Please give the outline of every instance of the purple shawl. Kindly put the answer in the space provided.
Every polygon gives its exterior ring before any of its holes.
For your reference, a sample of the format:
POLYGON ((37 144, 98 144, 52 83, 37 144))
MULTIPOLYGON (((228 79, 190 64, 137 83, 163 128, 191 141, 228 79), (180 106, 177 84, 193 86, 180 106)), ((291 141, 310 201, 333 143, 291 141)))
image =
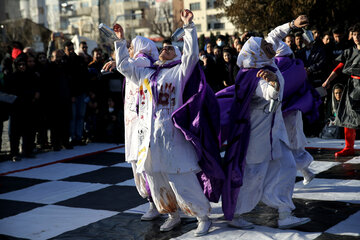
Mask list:
POLYGON ((222 207, 226 220, 232 220, 236 206, 240 188, 243 182, 243 174, 248 145, 249 143, 251 127, 250 118, 250 103, 255 90, 260 79, 256 75, 259 69, 240 69, 236 78, 235 85, 224 89, 216 93, 221 109, 221 123, 226 125, 221 126, 223 132, 223 127, 225 127, 226 134, 221 133, 222 137, 221 141, 227 140, 227 146, 224 161, 224 167, 226 175, 226 179, 224 183, 222 194, 222 207), (226 131, 230 127, 231 127, 231 131, 226 131))
POLYGON ((294 59, 284 56, 286 57, 276 57, 275 61, 284 78, 285 82, 282 105, 282 112, 285 113, 296 110, 300 110, 307 119, 311 122, 315 121, 319 117, 319 113, 318 108, 321 103, 321 97, 308 81, 306 81, 307 77, 303 62, 299 59, 294 59))
POLYGON ((220 112, 217 100, 213 92, 206 82, 204 74, 199 64, 194 69, 192 74, 185 86, 183 94, 183 102, 185 103, 172 114, 172 119, 175 127, 179 129, 184 135, 186 140, 192 143, 196 151, 202 171, 197 174, 200 183, 204 191, 205 196, 212 202, 218 202, 222 191, 222 187, 225 175, 221 166, 220 145, 219 141, 220 129, 220 112))

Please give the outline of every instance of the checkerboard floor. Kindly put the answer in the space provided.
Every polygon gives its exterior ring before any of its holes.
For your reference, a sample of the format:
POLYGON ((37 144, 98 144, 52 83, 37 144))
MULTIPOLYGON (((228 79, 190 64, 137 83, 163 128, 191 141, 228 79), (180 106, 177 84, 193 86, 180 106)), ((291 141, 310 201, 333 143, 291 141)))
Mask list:
MULTIPOLYGON (((147 209, 149 203, 138 195, 135 187, 130 164, 124 162, 124 149, 122 145, 99 144, 90 144, 86 146, 76 147, 74 152, 64 150, 56 153, 52 152, 41 154, 34 159, 24 159, 20 162, 0 162, 0 239, 73 239, 80 240, 100 239, 104 240, 119 239, 193 239, 193 232, 196 227, 196 219, 182 215, 182 225, 171 232, 160 233, 159 228, 166 216, 150 222, 141 222, 140 217, 147 209)), ((242 239, 246 240, 285 239, 314 239, 318 240, 333 239, 347 240, 360 239, 360 156, 337 159, 333 157, 335 150, 320 149, 327 144, 331 147, 340 145, 330 141, 326 143, 310 139, 309 144, 314 149, 308 149, 315 159, 310 167, 316 174, 315 178, 307 187, 302 184, 302 177, 298 175, 293 198, 296 206, 295 215, 301 217, 310 217, 312 221, 304 225, 289 230, 281 230, 276 227, 277 214, 273 209, 260 204, 250 213, 246 215, 247 219, 257 224, 253 230, 241 230, 229 228, 223 218, 220 203, 212 205, 211 216, 213 223, 209 234, 197 239, 242 239)))

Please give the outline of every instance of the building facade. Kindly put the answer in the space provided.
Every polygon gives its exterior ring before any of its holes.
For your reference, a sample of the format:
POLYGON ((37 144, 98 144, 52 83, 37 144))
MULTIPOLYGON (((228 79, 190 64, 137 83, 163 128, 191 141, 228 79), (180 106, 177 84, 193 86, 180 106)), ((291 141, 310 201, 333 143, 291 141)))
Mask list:
POLYGON ((233 35, 236 30, 235 26, 226 19, 228 18, 224 17, 218 18, 217 15, 222 12, 216 8, 216 0, 184 0, 184 7, 191 10, 194 14, 194 23, 196 24, 198 36, 203 34, 208 38, 212 32, 215 35, 220 35, 218 34, 227 35, 225 34, 233 35))

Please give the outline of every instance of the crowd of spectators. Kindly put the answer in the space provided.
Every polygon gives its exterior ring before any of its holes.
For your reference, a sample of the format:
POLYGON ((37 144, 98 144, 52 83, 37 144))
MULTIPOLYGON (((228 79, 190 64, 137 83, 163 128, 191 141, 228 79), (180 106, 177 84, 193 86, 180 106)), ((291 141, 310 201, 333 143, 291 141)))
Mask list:
MULTIPOLYGON (((78 54, 74 50, 74 44, 70 41, 63 41, 63 48, 55 49, 55 36, 53 33, 46 52, 35 52, 31 47, 23 48, 20 42, 15 42, 9 48, 8 53, 2 60, 2 74, 0 88, 0 93, 9 98, 16 96, 16 100, 7 102, 1 101, 0 127, 1 133, 3 128, 2 123, 9 119, 10 155, 14 161, 24 157, 33 157, 38 149, 50 149, 54 151, 59 151, 63 148, 70 149, 77 145, 84 145, 92 141, 122 143, 124 136, 123 105, 123 96, 122 96, 124 77, 116 70, 110 72, 102 73, 101 69, 106 62, 114 59, 113 53, 109 55, 103 52, 101 48, 94 48, 90 55, 87 50, 87 42, 80 42, 78 54), (22 152, 18 149, 22 137, 22 152)), ((335 58, 341 54, 346 48, 352 47, 354 43, 351 38, 351 28, 347 29, 336 27, 329 32, 322 32, 314 25, 311 30, 315 41, 307 42, 304 38, 302 29, 291 33, 282 40, 294 51, 294 57, 301 59, 307 72, 308 80, 314 88, 320 87, 332 70, 336 65, 335 58)), ((239 69, 236 63, 237 56, 246 40, 251 36, 261 35, 253 32, 246 32, 242 35, 229 37, 219 35, 214 42, 208 41, 200 52, 199 61, 204 71, 208 83, 215 92, 234 84, 237 73, 239 69)), ((324 102, 319 109, 320 117, 316 123, 308 123, 304 118, 304 132, 309 137, 319 136, 321 130, 329 117, 333 116, 331 101, 332 92, 331 87, 327 97, 323 97, 324 102)), ((340 77, 333 85, 342 81, 340 77)))
POLYGON ((86 145, 89 141, 123 143, 123 100, 121 95, 124 77, 116 71, 101 74, 101 69, 107 58, 100 48, 96 48, 92 51, 91 55, 87 53, 87 42, 81 42, 82 51, 76 54, 74 50, 74 44, 70 41, 64 41, 62 49, 56 49, 54 35, 52 35, 47 52, 36 52, 31 48, 23 48, 20 42, 14 42, 9 50, 8 54, 2 59, 2 75, 0 89, 2 96, 10 98, 16 96, 15 100, 11 102, 1 102, 2 109, 1 114, 1 133, 3 129, 3 122, 9 119, 10 157, 15 161, 24 158, 34 158, 36 153, 42 150, 48 150, 59 151, 64 148, 69 150, 78 145, 86 145))

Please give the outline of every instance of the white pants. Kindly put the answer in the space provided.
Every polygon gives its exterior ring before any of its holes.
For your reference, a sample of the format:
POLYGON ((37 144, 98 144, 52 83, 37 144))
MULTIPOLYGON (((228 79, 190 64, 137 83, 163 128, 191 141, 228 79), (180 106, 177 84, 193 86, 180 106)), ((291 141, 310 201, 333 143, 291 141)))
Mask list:
POLYGON ((292 201, 292 197, 296 175, 296 164, 291 150, 280 140, 280 146, 282 154, 280 158, 275 156, 273 160, 271 160, 269 155, 269 160, 258 164, 246 164, 244 171, 243 185, 240 189, 236 206, 235 215, 238 215, 249 212, 261 201, 271 207, 278 209, 279 212, 291 212, 295 207, 292 201))
POLYGON ((209 201, 205 196, 196 176, 194 172, 179 174, 170 174, 158 172, 147 174, 148 183, 152 194, 152 198, 157 208, 160 213, 172 213, 177 211, 179 206, 185 214, 190 216, 201 217, 207 216, 210 212, 211 208, 209 201))
POLYGON ((149 197, 149 195, 146 188, 146 181, 144 175, 144 173, 138 173, 136 172, 137 166, 135 161, 132 161, 131 164, 134 177, 134 179, 137 191, 138 191, 141 197, 145 198, 149 197))
POLYGON ((301 170, 309 166, 313 160, 314 160, 312 156, 309 152, 304 149, 306 148, 302 148, 300 149, 292 150, 293 155, 295 160, 297 169, 300 170, 301 170))
POLYGON ((313 160, 313 158, 310 153, 305 150, 305 147, 307 143, 306 137, 303 131, 303 124, 302 115, 301 111, 297 110, 283 114, 284 121, 288 135, 290 144, 290 149, 292 150, 296 163, 298 171, 310 165, 313 160))

